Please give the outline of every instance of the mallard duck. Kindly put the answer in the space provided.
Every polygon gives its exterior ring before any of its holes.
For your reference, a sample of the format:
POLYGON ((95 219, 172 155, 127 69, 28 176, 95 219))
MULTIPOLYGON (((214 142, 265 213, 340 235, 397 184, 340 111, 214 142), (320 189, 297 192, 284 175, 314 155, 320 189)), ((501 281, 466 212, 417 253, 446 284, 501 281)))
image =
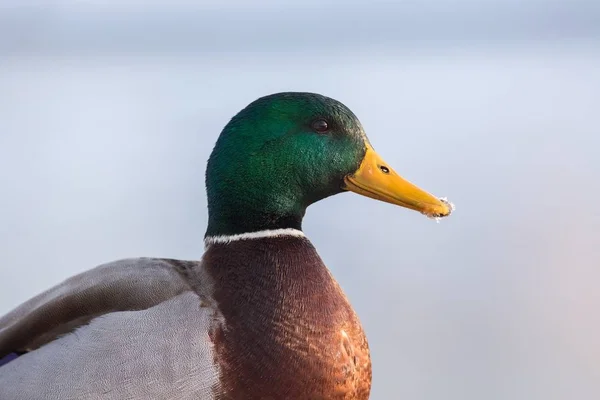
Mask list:
POLYGON ((313 93, 279 93, 257 99, 232 118, 222 131, 208 161, 206 176, 209 218, 205 239, 205 252, 200 261, 142 258, 121 260, 105 264, 75 276, 33 298, 0 319, 0 357, 5 357, 0 370, 0 399, 368 399, 371 385, 371 363, 367 340, 355 311, 302 229, 302 220, 309 205, 329 196, 348 191, 415 210, 433 218, 450 215, 452 204, 434 197, 402 178, 374 151, 357 117, 341 102, 313 93))

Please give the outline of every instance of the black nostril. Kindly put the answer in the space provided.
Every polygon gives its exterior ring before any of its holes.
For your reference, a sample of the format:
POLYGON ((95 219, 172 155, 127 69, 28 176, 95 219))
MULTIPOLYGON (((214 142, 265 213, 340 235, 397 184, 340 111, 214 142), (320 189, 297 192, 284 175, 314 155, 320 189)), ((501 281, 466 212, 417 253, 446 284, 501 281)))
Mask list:
POLYGON ((383 173, 388 174, 390 171, 388 167, 384 166, 379 166, 380 169, 383 173))

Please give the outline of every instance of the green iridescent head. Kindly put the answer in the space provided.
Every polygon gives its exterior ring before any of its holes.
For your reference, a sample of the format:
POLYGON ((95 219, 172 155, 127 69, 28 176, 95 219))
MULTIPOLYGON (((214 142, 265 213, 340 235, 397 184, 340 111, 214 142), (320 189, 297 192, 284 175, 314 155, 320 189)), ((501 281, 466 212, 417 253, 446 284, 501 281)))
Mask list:
MULTIPOLYGON (((269 229, 288 228, 301 229, 301 223, 307 207, 314 202, 346 190, 352 190, 371 197, 416 209, 413 201, 385 198, 390 196, 370 187, 374 178, 387 180, 392 184, 398 176, 379 158, 373 160, 371 154, 375 154, 368 141, 358 118, 342 103, 321 95, 309 93, 280 93, 264 97, 253 102, 231 119, 219 137, 208 162, 206 176, 209 216, 207 236, 228 235, 269 229), (371 166, 376 167, 376 177, 372 176, 371 166), (365 176, 366 166, 370 172, 365 176)), ((426 203, 439 208, 443 204, 434 198, 426 198, 426 203)), ((447 215, 449 210, 439 209, 431 214, 447 215)))

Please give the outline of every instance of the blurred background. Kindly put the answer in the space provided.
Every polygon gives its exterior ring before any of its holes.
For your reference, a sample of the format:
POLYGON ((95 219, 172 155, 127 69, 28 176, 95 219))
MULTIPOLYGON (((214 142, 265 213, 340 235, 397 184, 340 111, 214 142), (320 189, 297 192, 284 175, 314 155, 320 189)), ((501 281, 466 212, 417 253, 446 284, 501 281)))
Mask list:
POLYGON ((593 0, 545 0, 295 1, 150 1, 0 0, 0 314, 75 273, 114 259, 141 256, 199 259, 207 217, 204 184, 205 163, 218 134, 231 116, 257 97, 280 91, 314 91, 341 100, 359 116, 375 148, 400 173, 423 188, 453 201, 458 208, 452 217, 437 224, 414 212, 351 194, 338 195, 310 207, 303 226, 358 311, 371 344, 374 372, 372 399, 499 399, 506 400, 599 399, 600 391, 600 210, 595 203, 600 197, 600 2, 593 0))

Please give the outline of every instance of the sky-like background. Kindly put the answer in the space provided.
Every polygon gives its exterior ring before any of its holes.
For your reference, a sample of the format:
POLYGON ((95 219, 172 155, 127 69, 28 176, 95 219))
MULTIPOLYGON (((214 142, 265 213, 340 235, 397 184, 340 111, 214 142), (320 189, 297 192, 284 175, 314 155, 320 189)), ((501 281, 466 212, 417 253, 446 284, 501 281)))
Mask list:
POLYGON ((0 314, 75 273, 116 258, 150 256, 199 259, 207 217, 204 184, 205 162, 219 133, 230 117, 258 96, 280 91, 314 91, 343 101, 359 116, 375 148, 400 173, 423 188, 455 202, 456 214, 438 224, 416 213, 352 194, 338 195, 310 207, 303 226, 360 314, 372 348, 374 378, 372 399, 533 400, 599 399, 600 391, 600 212, 596 203, 600 197, 600 2, 594 0, 378 1, 228 1, 0 1, 0 314))

